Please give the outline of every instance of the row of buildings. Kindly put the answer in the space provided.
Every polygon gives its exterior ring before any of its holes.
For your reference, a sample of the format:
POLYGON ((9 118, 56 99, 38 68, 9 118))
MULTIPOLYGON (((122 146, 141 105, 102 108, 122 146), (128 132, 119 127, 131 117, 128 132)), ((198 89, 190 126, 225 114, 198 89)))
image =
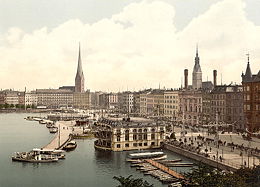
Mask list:
POLYGON ((0 91, 0 104, 18 104, 42 106, 49 108, 70 107, 85 109, 107 109, 122 113, 143 116, 158 117, 168 119, 176 122, 181 121, 188 125, 206 124, 215 123, 217 114, 220 122, 227 124, 233 124, 236 128, 243 129, 247 127, 250 132, 254 132, 260 130, 260 73, 253 75, 250 68, 249 57, 247 68, 245 74, 242 74, 242 85, 217 85, 217 71, 213 69, 213 81, 202 81, 202 72, 200 64, 200 60, 197 47, 194 66, 192 74, 192 85, 188 83, 189 72, 188 68, 184 70, 184 85, 177 89, 148 89, 135 92, 128 91, 116 93, 95 92, 85 91, 84 80, 85 82, 82 66, 80 50, 79 48, 78 66, 75 81, 75 86, 63 86, 58 89, 40 89, 30 92, 21 92, 9 90, 0 91))

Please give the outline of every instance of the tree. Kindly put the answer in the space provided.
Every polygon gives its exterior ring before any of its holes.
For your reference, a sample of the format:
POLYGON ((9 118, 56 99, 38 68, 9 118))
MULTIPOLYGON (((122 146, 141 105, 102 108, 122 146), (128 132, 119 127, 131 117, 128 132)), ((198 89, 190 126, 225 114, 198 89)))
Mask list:
POLYGON ((0 104, 0 109, 4 108, 4 104, 0 104))
POLYGON ((10 108, 14 108, 15 107, 14 104, 10 104, 10 108))
POLYGON ((119 176, 120 177, 115 176, 112 178, 116 180, 121 184, 116 187, 153 187, 153 185, 152 185, 140 178, 136 179, 132 178, 132 175, 131 175, 127 177, 119 176))
POLYGON ((31 106, 32 109, 35 109, 36 107, 35 103, 34 105, 33 103, 31 106))
POLYGON ((4 106, 5 109, 9 108, 11 106, 7 103, 5 103, 4 106))
POLYGON ((183 185, 186 186, 197 186, 206 187, 210 186, 219 187, 248 187, 248 186, 252 187, 256 187, 260 186, 260 166, 256 166, 253 168, 241 168, 233 172, 224 172, 220 170, 209 167, 210 166, 199 165, 198 168, 193 168, 191 172, 184 174, 184 175, 188 182, 188 184, 183 185))

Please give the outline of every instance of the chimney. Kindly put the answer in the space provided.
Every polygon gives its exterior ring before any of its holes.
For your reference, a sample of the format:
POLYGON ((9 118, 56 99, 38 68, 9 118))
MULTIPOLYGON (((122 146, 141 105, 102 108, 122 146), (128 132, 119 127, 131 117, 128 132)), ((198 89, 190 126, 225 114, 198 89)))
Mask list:
POLYGON ((217 85, 217 70, 213 70, 213 79, 214 87, 218 86, 217 85))
POLYGON ((184 72, 184 88, 187 89, 188 89, 188 69, 185 69, 184 72))

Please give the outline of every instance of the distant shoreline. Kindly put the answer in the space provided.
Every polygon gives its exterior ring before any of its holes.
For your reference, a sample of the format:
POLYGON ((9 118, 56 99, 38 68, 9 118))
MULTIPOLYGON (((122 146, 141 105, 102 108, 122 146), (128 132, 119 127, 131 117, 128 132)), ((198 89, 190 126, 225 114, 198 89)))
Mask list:
POLYGON ((26 109, 28 110, 20 109, 0 109, 0 113, 47 113, 53 111, 55 110, 49 109, 26 109))

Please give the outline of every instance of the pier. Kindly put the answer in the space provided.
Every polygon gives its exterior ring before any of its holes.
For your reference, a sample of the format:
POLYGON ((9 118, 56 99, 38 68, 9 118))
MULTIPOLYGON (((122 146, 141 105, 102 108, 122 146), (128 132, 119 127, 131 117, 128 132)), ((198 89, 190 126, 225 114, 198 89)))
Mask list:
POLYGON ((170 175, 178 179, 185 179, 183 178, 185 177, 180 174, 174 171, 160 163, 154 160, 148 159, 144 160, 153 166, 170 175))
POLYGON ((72 126, 72 122, 68 121, 59 121, 55 123, 58 128, 58 132, 55 136, 54 138, 50 143, 43 147, 43 149, 61 149, 70 139, 71 141, 71 136, 73 129, 71 126, 72 126))

